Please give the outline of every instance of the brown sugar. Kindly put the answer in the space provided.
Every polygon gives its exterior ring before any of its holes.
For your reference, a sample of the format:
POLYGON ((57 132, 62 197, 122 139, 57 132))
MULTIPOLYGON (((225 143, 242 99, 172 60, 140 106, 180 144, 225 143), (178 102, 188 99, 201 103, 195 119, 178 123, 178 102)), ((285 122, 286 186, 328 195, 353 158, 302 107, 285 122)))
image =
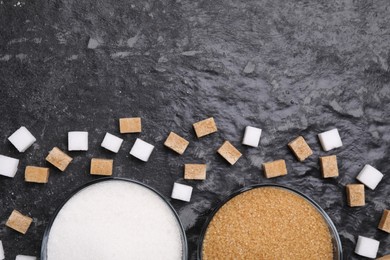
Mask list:
POLYGON ((206 179, 206 164, 185 164, 184 175, 184 179, 198 180, 202 180, 206 179))
POLYGON ((350 184, 346 186, 347 200, 349 206, 351 207, 364 206, 365 204, 365 194, 364 185, 362 184, 350 184))
POLYGON ((337 177, 339 174, 338 170, 337 159, 336 155, 332 155, 328 156, 320 157, 320 161, 322 172, 322 174, 324 178, 337 177))
POLYGON ((213 117, 210 117, 210 118, 203 120, 193 124, 194 129, 196 134, 198 138, 208 135, 217 131, 217 127, 216 125, 213 117))
POLYGON ((312 151, 311 149, 305 140, 302 136, 299 136, 288 144, 288 146, 293 152, 299 161, 303 161, 314 153, 312 151))
POLYGON ((165 142, 164 143, 165 146, 176 152, 181 155, 184 153, 189 144, 189 142, 180 136, 173 132, 170 132, 170 133, 165 142))
POLYGON ((19 212, 17 210, 13 210, 5 225, 23 234, 25 234, 27 231, 32 222, 32 218, 23 215, 19 212))
POLYGON ((135 117, 133 118, 120 118, 119 121, 120 132, 121 134, 128 133, 140 133, 142 129, 141 120, 141 118, 139 117, 135 117))
POLYGON ((388 233, 390 233, 390 210, 384 210, 383 214, 380 221, 378 228, 388 233))
POLYGON ((90 175, 101 175, 110 176, 112 175, 113 165, 113 160, 109 159, 100 159, 94 158, 91 161, 90 175))
POLYGON ((47 157, 46 156, 46 161, 47 161, 53 165, 57 168, 62 171, 66 171, 65 170, 72 160, 72 158, 60 150, 59 148, 55 147, 54 147, 49 153, 47 157))
POLYGON ((241 152, 236 149, 229 141, 225 141, 222 146, 218 149, 218 153, 232 165, 234 165, 237 161, 242 155, 241 152))
POLYGON ((28 182, 42 183, 46 183, 48 182, 49 174, 49 168, 42 167, 28 166, 27 166, 25 170, 25 181, 28 182))
POLYGON ((287 175, 287 170, 286 165, 284 160, 277 160, 275 161, 263 163, 264 175, 265 173, 266 178, 272 178, 280 176, 287 175))
POLYGON ((322 216, 308 201, 292 192, 281 188, 264 187, 250 190, 239 195, 230 200, 220 208, 211 221, 205 234, 202 251, 202 259, 207 260, 242 259, 278 259, 333 260, 333 247, 330 233, 327 224, 322 216))

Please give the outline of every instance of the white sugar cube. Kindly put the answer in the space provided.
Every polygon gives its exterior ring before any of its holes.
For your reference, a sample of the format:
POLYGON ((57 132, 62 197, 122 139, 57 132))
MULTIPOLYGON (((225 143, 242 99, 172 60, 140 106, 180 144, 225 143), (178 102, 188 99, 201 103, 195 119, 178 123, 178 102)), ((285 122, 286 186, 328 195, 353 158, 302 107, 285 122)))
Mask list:
POLYGON ((137 138, 130 152, 131 155, 145 162, 147 162, 154 148, 154 146, 138 138, 137 138))
POLYGON ((379 247, 380 242, 374 239, 369 238, 361 236, 359 236, 358 239, 355 250, 355 253, 361 256, 367 257, 370 258, 376 258, 379 247))
POLYGON ((4 260, 5 258, 3 244, 2 246, 2 242, 0 239, 0 260, 4 260))
POLYGON ((9 157, 2 155, 0 155, 0 175, 2 175, 13 178, 14 177, 16 173, 18 168, 19 160, 14 158, 9 157))
POLYGON ((76 131, 71 131, 73 132, 68 132, 68 151, 87 151, 88 149, 88 132, 76 131))
POLYGON ((19 152, 23 152, 27 150, 36 140, 36 139, 29 131, 26 127, 22 126, 11 135, 8 139, 16 148, 19 152))
POLYGON ((341 138, 337 129, 334 129, 318 134, 319 139, 321 144, 324 151, 328 151, 342 146, 342 143, 341 138))
POLYGON ((263 130, 255 127, 247 126, 245 129, 244 137, 242 143, 242 144, 254 147, 258 147, 262 131, 263 130))
POLYGON ((15 260, 37 260, 37 258, 33 256, 21 255, 17 255, 15 260))
POLYGON ((106 134, 101 145, 103 147, 115 153, 118 153, 123 141, 124 140, 120 138, 109 133, 106 133, 106 134))
POLYGON ((193 187, 187 185, 176 183, 174 183, 174 184, 171 196, 174 199, 176 199, 184 201, 189 202, 191 198, 193 187))
POLYGON ((366 164, 360 172, 356 178, 358 180, 369 188, 373 190, 374 190, 382 179, 384 175, 379 171, 375 168, 370 165, 366 164))

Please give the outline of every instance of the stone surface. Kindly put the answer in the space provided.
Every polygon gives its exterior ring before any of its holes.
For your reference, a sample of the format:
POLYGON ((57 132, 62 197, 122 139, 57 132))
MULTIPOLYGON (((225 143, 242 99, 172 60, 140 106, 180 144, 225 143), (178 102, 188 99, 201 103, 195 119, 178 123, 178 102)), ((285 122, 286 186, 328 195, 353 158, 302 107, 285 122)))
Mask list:
POLYGON ((175 181, 183 183, 183 163, 201 161, 209 164, 207 180, 190 184, 194 189, 190 203, 171 200, 187 231, 191 259, 195 259, 199 234, 206 217, 222 198, 242 187, 259 183, 279 183, 301 191, 319 203, 334 222, 340 234, 346 259, 361 259, 353 253, 358 235, 364 229, 364 235, 381 241, 378 256, 390 254, 390 236, 377 228, 383 210, 389 208, 390 136, 390 20, 388 0, 368 1, 356 0, 318 1, 251 0, 245 1, 122 1, 72 1, 68 0, 42 1, 11 0, 0 3, 0 137, 0 154, 20 159, 20 167, 14 179, 0 176, 0 211, 2 215, 0 233, 9 260, 21 253, 38 256, 44 230, 55 210, 76 187, 100 177, 89 175, 89 157, 115 159, 114 175, 145 182, 169 198, 175 181), (23 182, 25 165, 44 165, 44 158, 52 147, 57 146, 65 152, 67 145, 67 132, 75 129, 84 129, 89 132, 89 152, 69 152, 74 159, 64 174, 50 165, 52 173, 47 185, 35 185, 23 182), (124 135, 123 149, 117 155, 99 147, 105 133, 109 132, 119 136, 118 119, 130 115, 142 116, 143 130, 141 137, 157 146, 152 159, 146 164, 127 154, 138 135, 124 135), (345 197, 345 185, 354 182, 357 174, 367 162, 379 169, 386 175, 375 191, 366 193, 366 207, 349 209, 345 197), (318 158, 329 154, 322 150, 317 137, 318 133, 336 127, 342 136, 343 146, 331 152, 338 156, 340 176, 336 179, 322 179, 318 158), (239 144, 247 124, 263 129, 260 146, 256 148, 237 145, 243 156, 233 168, 215 152, 224 139, 239 144), (3 227, 14 206, 35 219, 25 237, 3 227), (21 155, 6 139, 21 125, 27 125, 38 141, 21 155), (286 145, 292 136, 303 135, 315 154, 299 163, 286 145), (268 180, 262 175, 261 164, 280 158, 286 159, 289 175, 268 180), (169 151, 162 144, 171 130, 192 143, 182 157, 169 151), (211 116, 215 118, 219 131, 202 139, 196 138, 191 124, 211 116), (102 40, 96 49, 87 49, 89 38, 102 40), (255 66, 253 72, 246 74, 244 69, 250 61, 255 66))

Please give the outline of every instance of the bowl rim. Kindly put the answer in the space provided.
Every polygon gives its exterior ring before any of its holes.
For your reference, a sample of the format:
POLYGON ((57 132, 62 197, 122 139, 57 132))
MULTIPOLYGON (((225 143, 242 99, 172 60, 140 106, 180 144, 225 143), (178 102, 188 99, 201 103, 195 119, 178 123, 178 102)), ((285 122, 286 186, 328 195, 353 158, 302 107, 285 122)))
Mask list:
POLYGON ((291 192, 296 194, 304 199, 312 205, 321 215, 327 224, 332 238, 333 250, 337 249, 337 254, 335 255, 337 260, 343 260, 343 255, 342 244, 337 230, 333 222, 326 212, 322 208, 320 205, 308 196, 303 193, 299 191, 284 185, 266 183, 268 184, 257 184, 246 186, 231 193, 220 201, 217 205, 208 212, 206 220, 202 228, 201 233, 198 240, 197 255, 197 260, 202 260, 203 241, 208 227, 211 221, 214 217, 217 212, 229 201, 235 197, 245 192, 259 188, 273 187, 274 188, 284 189, 291 192))
POLYGON ((176 211, 172 205, 165 196, 164 196, 158 191, 150 186, 139 181, 134 180, 121 177, 103 177, 98 179, 86 182, 75 189, 64 199, 56 209, 50 220, 46 226, 42 241, 40 257, 41 260, 47 260, 47 251, 48 241, 51 229, 54 222, 58 214, 64 206, 72 197, 86 188, 92 185, 104 182, 111 181, 123 181, 128 182, 139 185, 153 192, 161 198, 164 203, 168 205, 176 219, 179 226, 181 236, 182 244, 182 250, 183 260, 188 260, 188 244, 185 230, 179 216, 176 211))

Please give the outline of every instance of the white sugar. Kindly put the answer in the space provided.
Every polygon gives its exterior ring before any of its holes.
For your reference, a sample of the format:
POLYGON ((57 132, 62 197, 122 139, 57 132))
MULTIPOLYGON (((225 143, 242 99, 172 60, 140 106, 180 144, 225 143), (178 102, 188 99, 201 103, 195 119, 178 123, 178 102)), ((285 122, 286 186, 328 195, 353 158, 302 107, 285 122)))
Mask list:
POLYGON ((382 179, 384 175, 379 171, 375 168, 370 165, 366 164, 356 178, 362 183, 372 190, 374 190, 382 179))
POLYGON ((19 152, 25 152, 36 140, 36 139, 29 131, 26 127, 22 126, 9 137, 8 139, 15 147, 19 152))
POLYGON ((187 185, 176 183, 174 183, 173 189, 172 191, 171 198, 180 200, 184 201, 189 202, 191 198, 193 187, 187 185))
POLYGON ((37 258, 33 256, 21 255, 17 255, 15 260, 37 260, 37 258))
POLYGON ((355 253, 361 256, 362 256, 374 259, 377 255, 377 250, 378 252, 380 242, 374 239, 369 238, 361 236, 359 236, 358 239, 355 250, 355 253))
POLYGON ((87 151, 88 149, 88 132, 76 131, 71 131, 73 132, 68 132, 68 151, 87 151))
POLYGON ((248 125, 245 129, 244 137, 242 143, 242 144, 254 147, 258 147, 262 131, 261 129, 249 126, 248 125))
POLYGON ((14 158, 9 157, 2 155, 0 155, 0 175, 1 175, 13 178, 14 177, 16 173, 18 168, 19 160, 14 158))
POLYGON ((154 146, 138 138, 137 138, 130 152, 131 155, 145 162, 147 162, 154 148, 154 146))
POLYGON ((106 134, 101 145, 103 147, 117 154, 123 142, 123 139, 120 138, 113 135, 109 133, 106 133, 106 134))
POLYGON ((4 260, 5 258, 4 250, 1 239, 0 242, 0 260, 4 260))
POLYGON ((60 211, 55 220, 51 229, 48 240, 47 260, 79 260, 92 259, 96 260, 151 259, 165 259, 169 260, 182 259, 182 252, 183 248, 180 225, 173 212, 163 199, 150 190, 138 184, 117 180, 111 180, 92 185, 73 196, 60 211))
POLYGON ((342 146, 342 143, 341 138, 337 129, 334 129, 318 134, 319 139, 321 144, 324 151, 328 151, 333 149, 338 148, 342 146))

